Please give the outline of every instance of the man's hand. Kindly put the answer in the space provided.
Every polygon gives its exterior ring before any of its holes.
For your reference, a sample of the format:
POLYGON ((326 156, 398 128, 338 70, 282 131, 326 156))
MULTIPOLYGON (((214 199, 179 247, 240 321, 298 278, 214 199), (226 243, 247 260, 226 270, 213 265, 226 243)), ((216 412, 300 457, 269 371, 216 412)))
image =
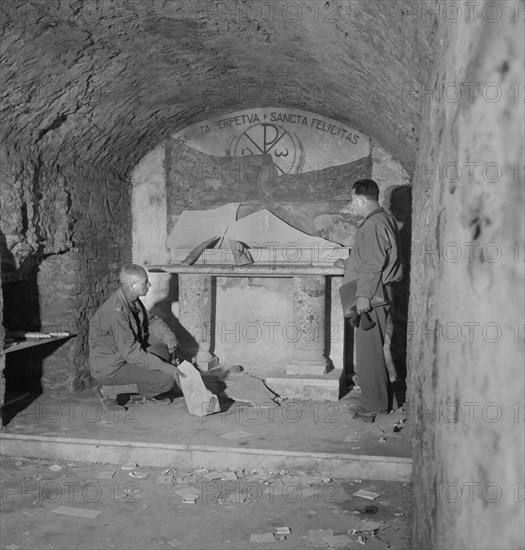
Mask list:
POLYGON ((365 312, 368 312, 371 308, 370 300, 366 297, 357 297, 356 304, 356 309, 358 314, 361 314, 365 312))
POLYGON ((345 260, 341 258, 340 258, 336 260, 333 265, 336 267, 340 267, 344 268, 346 264, 345 260))
POLYGON ((180 381, 180 377, 185 378, 188 376, 185 374, 176 367, 175 367, 173 372, 172 374, 172 378, 180 389, 182 389, 181 386, 180 381))
POLYGON ((182 372, 178 367, 175 367, 172 377, 174 380, 178 380, 179 377, 185 378, 188 376, 182 372))
POLYGON ((177 343, 171 343, 167 344, 170 361, 168 361, 176 366, 179 362, 178 357, 178 352, 180 348, 178 341, 177 343))

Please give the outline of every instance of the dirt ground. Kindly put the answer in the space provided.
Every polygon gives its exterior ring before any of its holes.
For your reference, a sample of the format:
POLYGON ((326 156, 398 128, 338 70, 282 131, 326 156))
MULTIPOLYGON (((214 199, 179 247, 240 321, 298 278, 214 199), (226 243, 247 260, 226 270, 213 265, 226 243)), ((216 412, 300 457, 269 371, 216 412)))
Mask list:
POLYGON ((297 471, 259 472, 230 468, 219 471, 147 468, 131 464, 132 470, 125 470, 119 465, 55 461, 14 457, 1 457, 1 524, 0 547, 7 550, 28 549, 260 549, 362 548, 403 550, 409 548, 411 516, 408 483, 395 482, 317 478, 314 472, 297 471), (278 527, 288 527, 291 532, 278 541, 273 534, 278 527), (380 495, 373 500, 354 495, 361 489, 380 495), (254 535, 266 535, 271 542, 250 542, 254 535), (197 495, 196 503, 183 503, 186 493, 197 495))

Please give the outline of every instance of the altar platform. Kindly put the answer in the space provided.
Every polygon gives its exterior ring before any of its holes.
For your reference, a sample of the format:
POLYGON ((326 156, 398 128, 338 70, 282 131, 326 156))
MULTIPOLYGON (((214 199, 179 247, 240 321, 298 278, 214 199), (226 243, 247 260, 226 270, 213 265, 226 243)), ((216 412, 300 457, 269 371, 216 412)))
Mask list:
POLYGON ((170 405, 155 405, 127 404, 127 410, 120 412, 106 412, 89 389, 79 393, 56 391, 37 395, 14 396, 8 394, 3 414, 5 426, 0 433, 0 451, 1 455, 87 461, 118 464, 131 461, 144 466, 208 468, 213 469, 232 467, 261 470, 302 469, 333 477, 402 481, 410 481, 412 466, 411 445, 406 426, 406 417, 401 409, 384 416, 377 416, 374 423, 368 424, 354 420, 348 406, 357 403, 358 392, 351 392, 337 402, 288 399, 278 403, 251 404, 230 400, 221 403, 221 412, 200 418, 189 413, 182 395, 174 398, 170 405))

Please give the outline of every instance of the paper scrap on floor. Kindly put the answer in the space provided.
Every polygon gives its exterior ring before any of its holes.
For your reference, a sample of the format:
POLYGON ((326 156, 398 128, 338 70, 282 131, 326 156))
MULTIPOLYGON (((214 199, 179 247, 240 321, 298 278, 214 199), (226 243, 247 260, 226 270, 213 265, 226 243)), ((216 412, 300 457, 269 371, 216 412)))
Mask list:
POLYGON ((253 543, 273 543, 275 542, 275 538, 273 534, 274 533, 266 533, 262 534, 252 534, 250 537, 250 542, 253 543))
POLYGON ((252 435, 253 434, 248 432, 242 431, 237 431, 233 432, 229 432, 225 434, 221 434, 220 437, 227 439, 239 439, 247 437, 252 435))
POLYGON ((63 506, 60 506, 55 509, 51 511, 54 513, 71 516, 94 519, 103 512, 101 511, 80 508, 76 508, 63 506))
POLYGON ((374 500, 381 496, 380 494, 362 489, 361 489, 356 492, 352 495, 372 500, 374 500))

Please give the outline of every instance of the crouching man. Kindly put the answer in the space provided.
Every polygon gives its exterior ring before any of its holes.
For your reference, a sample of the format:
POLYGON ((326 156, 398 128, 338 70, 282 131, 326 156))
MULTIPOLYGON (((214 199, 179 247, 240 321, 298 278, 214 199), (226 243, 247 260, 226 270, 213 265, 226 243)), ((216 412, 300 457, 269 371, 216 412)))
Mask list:
MULTIPOLYGON (((145 270, 137 265, 131 264, 122 266, 120 274, 120 288, 109 297, 99 308, 89 321, 89 360, 90 372, 96 383, 94 392, 107 410, 120 410, 116 400, 118 388, 110 387, 135 384, 140 394, 151 403, 170 403, 169 399, 162 399, 157 396, 172 389, 179 376, 186 377, 169 361, 179 347, 179 342, 166 323, 148 311, 138 297, 146 295, 151 285, 145 270)), ((134 389, 132 385, 128 392, 132 394, 134 389)))

